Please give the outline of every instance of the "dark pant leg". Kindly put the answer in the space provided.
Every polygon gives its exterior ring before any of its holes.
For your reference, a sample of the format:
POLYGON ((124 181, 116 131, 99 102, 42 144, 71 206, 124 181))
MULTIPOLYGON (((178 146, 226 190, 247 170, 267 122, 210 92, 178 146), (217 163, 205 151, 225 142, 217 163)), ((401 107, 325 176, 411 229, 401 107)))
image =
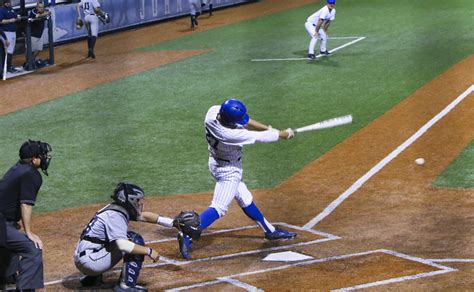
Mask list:
POLYGON ((20 259, 18 262, 18 266, 17 289, 36 289, 44 287, 43 272, 43 267, 42 250, 38 249, 35 245, 27 236, 16 229, 16 223, 7 222, 6 226, 7 228, 7 238, 6 248, 15 255, 11 264, 14 264, 15 259, 20 259))

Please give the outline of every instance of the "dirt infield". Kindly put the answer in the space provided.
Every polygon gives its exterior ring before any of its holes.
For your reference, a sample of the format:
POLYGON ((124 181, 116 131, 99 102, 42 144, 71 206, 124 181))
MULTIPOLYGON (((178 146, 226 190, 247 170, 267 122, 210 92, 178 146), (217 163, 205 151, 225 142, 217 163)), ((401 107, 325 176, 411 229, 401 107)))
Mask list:
MULTIPOLYGON (((215 223, 194 246, 192 262, 180 260, 173 231, 151 225, 131 223, 131 229, 137 230, 165 256, 156 265, 147 260, 140 278, 141 283, 152 289, 161 290, 188 286, 193 290, 238 290, 256 288, 267 290, 315 289, 328 290, 350 287, 368 288, 378 283, 385 286, 374 286, 373 290, 470 290, 474 285, 474 241, 473 224, 474 190, 432 188, 431 183, 473 138, 474 93, 472 93, 410 146, 379 171, 332 212, 314 227, 306 230, 302 228, 363 176, 474 83, 474 56, 470 56, 421 88, 367 127, 359 131, 317 160, 311 163, 274 189, 254 190, 255 200, 272 222, 279 222, 300 235, 294 240, 273 242, 264 241, 261 233, 236 205, 232 205, 226 217, 215 223), (268 254, 282 251, 298 252, 315 258, 297 264, 289 262, 265 262, 261 260, 268 254), (416 166, 414 159, 423 156, 427 163, 423 166, 416 166)), ((83 226, 100 206, 95 205, 34 216, 34 229, 44 241, 45 279, 48 289, 78 288, 77 272, 72 261, 73 249, 83 226)), ((30 82, 49 74, 59 77, 64 71, 69 74, 80 74, 85 67, 96 66, 103 60, 112 61, 101 50, 126 34, 106 36, 98 45, 98 60, 91 62, 81 61, 84 43, 61 47, 57 55, 71 53, 70 58, 58 59, 58 66, 48 71, 21 78, 22 82, 30 82)), ((200 28, 205 29, 221 25, 233 14, 237 22, 257 11, 263 11, 267 14, 312 2, 277 0, 262 2, 221 11, 211 18, 200 28)), ((178 210, 189 209, 204 210, 211 200, 210 192, 151 199, 146 200, 147 208, 172 217, 178 210)), ((37 100, 1 101, 2 114, 10 112, 93 86, 98 84, 81 77, 81 82, 53 96, 40 96, 37 100)), ((127 54, 131 47, 115 53, 127 55, 128 65, 116 68, 125 71, 103 81, 108 81, 162 65, 158 63, 149 63, 154 57, 148 53, 140 54, 127 54)), ((183 19, 143 29, 154 30, 166 29, 169 33, 168 37, 157 33, 138 34, 155 38, 140 40, 141 46, 193 32, 184 30, 188 23, 183 19)), ((171 62, 204 52, 163 52, 159 59, 169 56, 171 62)), ((118 276, 117 272, 107 273, 105 288, 111 287, 118 276)))

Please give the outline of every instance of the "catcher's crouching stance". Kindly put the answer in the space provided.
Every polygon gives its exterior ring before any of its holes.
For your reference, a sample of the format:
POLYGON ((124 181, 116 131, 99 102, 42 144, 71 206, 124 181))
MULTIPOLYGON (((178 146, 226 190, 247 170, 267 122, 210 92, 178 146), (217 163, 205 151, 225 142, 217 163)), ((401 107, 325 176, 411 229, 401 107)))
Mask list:
POLYGON ((144 287, 136 285, 145 255, 149 257, 155 262, 160 258, 158 252, 151 248, 144 245, 144 240, 140 234, 128 230, 128 220, 155 223, 167 227, 180 226, 173 219, 150 212, 142 212, 144 192, 139 186, 129 183, 120 182, 115 189, 112 196, 113 202, 99 210, 84 229, 74 253, 75 264, 79 271, 86 275, 80 280, 83 287, 101 286, 102 282, 102 274, 115 266, 123 258, 123 267, 119 282, 115 287, 113 291, 148 291, 144 287))

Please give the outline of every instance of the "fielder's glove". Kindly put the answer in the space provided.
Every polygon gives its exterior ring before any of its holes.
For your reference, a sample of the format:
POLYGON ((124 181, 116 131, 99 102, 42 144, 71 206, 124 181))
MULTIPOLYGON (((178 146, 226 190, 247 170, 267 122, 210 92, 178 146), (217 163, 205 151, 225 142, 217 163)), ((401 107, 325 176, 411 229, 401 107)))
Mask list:
POLYGON ((201 235, 200 222, 200 218, 198 213, 194 211, 182 211, 174 218, 173 222, 173 226, 186 235, 190 236, 194 240, 199 240, 201 235))
POLYGON ((110 23, 111 19, 109 14, 105 12, 101 13, 103 14, 98 14, 98 18, 104 25, 110 23))
POLYGON ((76 21, 76 29, 78 30, 82 29, 82 28, 84 24, 82 19, 81 18, 77 18, 76 21))

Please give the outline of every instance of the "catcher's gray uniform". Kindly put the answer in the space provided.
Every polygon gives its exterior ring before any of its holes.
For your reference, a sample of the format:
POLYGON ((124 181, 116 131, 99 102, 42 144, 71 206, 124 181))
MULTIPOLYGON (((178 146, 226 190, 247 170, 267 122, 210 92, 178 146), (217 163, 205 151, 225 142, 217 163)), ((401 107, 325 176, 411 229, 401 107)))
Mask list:
MULTIPOLYGON (((95 243, 83 238, 77 244, 74 254, 74 259, 76 267, 84 274, 89 275, 99 275, 115 266, 123 258, 123 253, 114 245, 106 249, 104 244, 97 242, 95 243)), ((128 228, 128 221, 124 214, 113 210, 108 210, 102 213, 98 213, 85 229, 84 236, 87 238, 96 238, 104 242, 112 242, 118 239, 128 240, 127 234, 128 228)))

